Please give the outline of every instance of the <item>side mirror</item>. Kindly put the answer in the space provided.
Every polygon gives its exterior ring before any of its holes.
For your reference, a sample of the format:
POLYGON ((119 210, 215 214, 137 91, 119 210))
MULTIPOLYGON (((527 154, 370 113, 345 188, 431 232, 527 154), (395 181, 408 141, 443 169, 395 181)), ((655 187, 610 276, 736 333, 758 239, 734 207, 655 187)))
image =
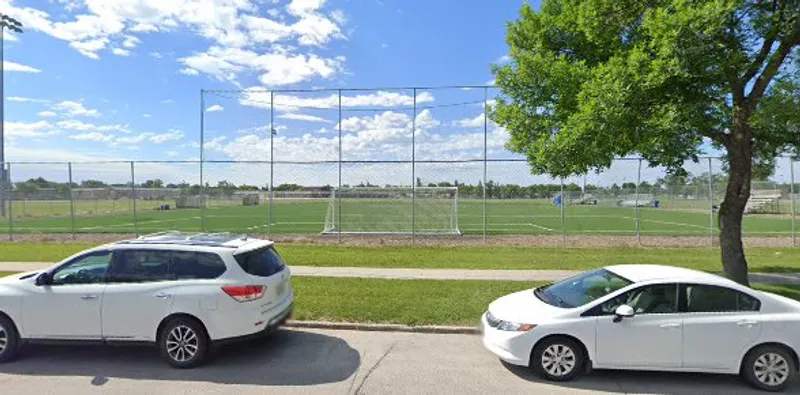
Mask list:
POLYGON ((634 310, 631 306, 627 305, 620 305, 615 311, 615 316, 612 322, 620 322, 624 318, 629 318, 634 316, 635 314, 634 310))
POLYGON ((45 272, 44 272, 37 276, 37 277, 35 281, 35 285, 38 286, 50 285, 52 281, 52 278, 49 273, 45 272))

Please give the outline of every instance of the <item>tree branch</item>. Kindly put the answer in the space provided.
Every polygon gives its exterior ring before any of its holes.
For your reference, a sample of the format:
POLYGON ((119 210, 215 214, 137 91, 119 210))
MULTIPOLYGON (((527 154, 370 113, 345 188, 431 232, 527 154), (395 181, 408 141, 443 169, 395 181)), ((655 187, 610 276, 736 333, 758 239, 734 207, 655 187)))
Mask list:
POLYGON ((764 70, 755 82, 751 91, 747 98, 749 109, 752 110, 763 95, 770 82, 777 73, 780 67, 785 59, 791 51, 794 46, 800 44, 800 17, 796 17, 795 23, 791 33, 784 38, 777 50, 771 57, 767 65, 764 70))
POLYGON ((777 36, 778 29, 776 25, 765 38, 761 49, 743 76, 742 80, 744 84, 751 80, 762 67, 764 62, 769 54, 777 36))

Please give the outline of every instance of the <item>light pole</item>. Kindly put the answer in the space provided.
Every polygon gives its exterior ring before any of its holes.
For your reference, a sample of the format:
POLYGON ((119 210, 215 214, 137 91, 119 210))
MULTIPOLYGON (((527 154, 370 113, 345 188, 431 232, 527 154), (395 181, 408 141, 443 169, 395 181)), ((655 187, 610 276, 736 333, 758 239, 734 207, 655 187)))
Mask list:
POLYGON ((22 25, 19 21, 4 14, 0 13, 0 216, 5 217, 6 213, 6 189, 10 192, 10 181, 7 177, 7 173, 5 160, 4 143, 4 68, 4 31, 7 29, 16 33, 22 33, 22 25))

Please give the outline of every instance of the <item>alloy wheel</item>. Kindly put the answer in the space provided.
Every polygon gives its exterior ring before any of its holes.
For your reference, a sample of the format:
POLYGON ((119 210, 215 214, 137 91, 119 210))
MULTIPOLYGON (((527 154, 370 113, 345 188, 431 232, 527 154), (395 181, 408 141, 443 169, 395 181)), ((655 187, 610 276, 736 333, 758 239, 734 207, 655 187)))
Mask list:
POLYGON ((8 340, 8 335, 4 327, 0 326, 0 354, 2 354, 5 350, 8 344, 9 338, 8 340))
POLYGON ((170 358, 177 362, 185 362, 192 359, 196 355, 199 348, 199 340, 197 334, 189 327, 184 325, 180 325, 175 327, 168 333, 166 341, 166 351, 170 358))

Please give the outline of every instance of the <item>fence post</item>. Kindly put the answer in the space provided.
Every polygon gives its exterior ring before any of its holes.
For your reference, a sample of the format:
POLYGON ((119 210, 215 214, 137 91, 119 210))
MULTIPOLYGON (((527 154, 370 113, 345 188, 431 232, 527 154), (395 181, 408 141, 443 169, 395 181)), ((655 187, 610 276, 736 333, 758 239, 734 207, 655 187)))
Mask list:
POLYGON ((275 132, 274 125, 274 91, 270 90, 270 170, 269 193, 268 231, 269 237, 272 238, 273 216, 273 208, 274 188, 273 184, 274 180, 274 136, 275 132))
POLYGON ((413 88, 413 105, 412 128, 412 244, 416 244, 416 187, 415 156, 415 141, 416 127, 417 105, 417 89, 413 88))
POLYGON ((70 201, 70 207, 71 229, 71 235, 74 240, 75 237, 75 219, 74 204, 73 189, 72 184, 73 186, 72 169, 72 163, 68 161, 68 189, 70 201))
POLYGON ((131 178, 131 196, 133 204, 132 206, 133 212, 134 233, 138 238, 139 233, 138 226, 137 201, 137 196, 135 182, 135 165, 133 161, 130 162, 131 178))
POLYGON ((200 163, 199 162, 200 169, 200 186, 199 190, 200 194, 201 212, 201 218, 200 230, 201 232, 205 230, 205 205, 206 207, 204 184, 204 128, 205 98, 205 93, 204 89, 201 89, 200 94, 200 153, 199 157, 200 163))
POLYGON ((342 155, 343 157, 342 148, 342 91, 340 88, 338 91, 338 190, 337 188, 338 194, 336 197, 337 201, 336 219, 337 225, 337 241, 340 245, 342 241, 341 234, 342 230, 341 213, 342 204, 341 199, 342 191, 341 193, 342 183, 342 155))
POLYGON ((560 179, 560 213, 562 236, 562 242, 565 247, 567 243, 566 237, 565 216, 565 203, 566 205, 564 186, 564 179, 562 176, 560 179))
POLYGON ((482 201, 483 205, 483 241, 485 245, 487 241, 487 205, 486 188, 488 168, 488 87, 484 87, 484 120, 483 163, 483 197, 482 201))
POLYGON ((641 182, 641 171, 642 159, 640 158, 638 159, 637 174, 637 182, 635 188, 635 210, 636 232, 636 236, 637 242, 641 247, 641 226, 639 204, 639 190, 641 182))
POLYGON ((791 209, 791 214, 792 246, 796 246, 796 220, 795 189, 794 158, 789 157, 790 167, 790 175, 791 179, 790 181, 791 209))
POLYGON ((709 236, 710 244, 713 248, 714 242, 714 207, 713 188, 712 165, 712 158, 710 157, 708 158, 709 190, 709 236))
MULTIPOLYGON (((7 169, 5 173, 5 178, 2 185, 0 185, 0 189, 5 190, 7 189, 7 193, 4 192, 4 195, 7 196, 8 206, 7 215, 8 213, 8 220, 9 240, 13 242, 13 203, 14 201, 13 196, 13 191, 11 179, 11 165, 9 162, 7 165, 7 169)), ((23 218, 24 216, 24 199, 23 201, 23 218)), ((1 201, 0 204, 5 204, 5 201, 1 201)))

